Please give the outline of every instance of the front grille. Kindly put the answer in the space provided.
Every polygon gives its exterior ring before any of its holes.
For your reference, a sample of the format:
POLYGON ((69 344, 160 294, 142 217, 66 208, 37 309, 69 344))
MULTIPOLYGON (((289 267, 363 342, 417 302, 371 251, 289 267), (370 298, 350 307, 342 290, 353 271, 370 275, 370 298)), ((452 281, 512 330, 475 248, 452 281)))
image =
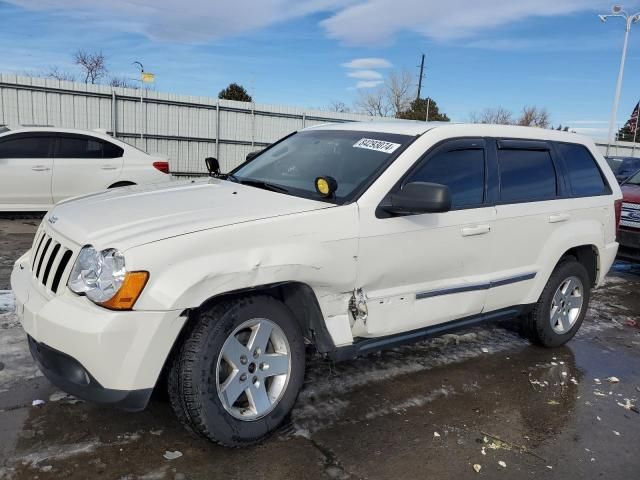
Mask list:
POLYGON ((65 271, 69 265, 73 251, 58 242, 43 229, 36 237, 33 244, 31 263, 31 270, 34 278, 48 290, 55 294, 58 290, 65 271))
POLYGON ((628 227, 638 229, 640 228, 640 204, 637 204, 625 202, 622 205, 620 224, 620 226, 624 227, 628 227))

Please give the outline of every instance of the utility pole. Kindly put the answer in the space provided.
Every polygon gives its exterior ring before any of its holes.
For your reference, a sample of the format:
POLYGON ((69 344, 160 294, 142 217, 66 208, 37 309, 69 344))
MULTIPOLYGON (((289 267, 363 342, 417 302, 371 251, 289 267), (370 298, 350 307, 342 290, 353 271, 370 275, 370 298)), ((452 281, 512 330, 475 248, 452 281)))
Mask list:
POLYGON ((420 98, 422 85, 422 81, 424 76, 424 72, 425 54, 422 54, 421 61, 419 79, 417 94, 417 98, 415 99, 419 100, 420 98))

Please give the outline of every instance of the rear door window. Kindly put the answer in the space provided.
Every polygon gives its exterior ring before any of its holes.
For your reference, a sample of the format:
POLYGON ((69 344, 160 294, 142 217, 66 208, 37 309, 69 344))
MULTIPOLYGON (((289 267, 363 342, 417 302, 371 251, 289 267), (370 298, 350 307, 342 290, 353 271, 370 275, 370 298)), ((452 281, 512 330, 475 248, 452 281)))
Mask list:
POLYGON ((0 140, 0 158, 49 158, 51 154, 52 137, 41 135, 18 135, 14 136, 7 136, 0 140))
POLYGON ((511 203, 541 201, 555 198, 557 194, 557 183, 555 167, 549 150, 507 149, 498 149, 498 155, 500 178, 500 198, 502 203, 511 203))
POLYGON ((61 135, 58 140, 58 145, 56 151, 56 157, 61 158, 83 158, 90 159, 113 158, 121 157, 123 153, 123 149, 115 145, 93 137, 78 135, 61 135))
POLYGON ((556 146, 563 158, 566 166, 572 192, 574 196, 583 196, 602 195, 608 193, 608 189, 606 185, 596 161, 586 147, 576 144, 557 143, 556 146))

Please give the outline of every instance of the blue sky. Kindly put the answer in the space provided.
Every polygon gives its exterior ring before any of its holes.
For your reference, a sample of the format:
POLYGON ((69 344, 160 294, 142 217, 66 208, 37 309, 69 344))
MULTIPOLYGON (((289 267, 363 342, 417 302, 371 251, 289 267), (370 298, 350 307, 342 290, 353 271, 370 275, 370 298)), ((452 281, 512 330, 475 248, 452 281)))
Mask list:
MULTIPOLYGON (((324 107, 334 100, 351 105, 358 95, 358 81, 371 82, 395 69, 407 69, 416 75, 421 52, 427 53, 427 75, 423 91, 437 100, 441 108, 455 121, 467 121, 471 112, 498 105, 517 112, 524 105, 547 107, 555 125, 560 123, 599 138, 605 137, 624 32, 623 21, 614 19, 603 25, 595 14, 608 12, 611 4, 597 0, 410 0, 185 0, 180 3, 171 0, 113 0, 108 3, 90 0, 0 0, 1 41, 0 73, 43 72, 53 65, 73 72, 72 53, 79 48, 105 52, 111 72, 120 76, 137 76, 131 61, 140 61, 156 75, 156 90, 185 94, 216 96, 218 91, 233 81, 246 85, 258 102, 324 107), (360 58, 381 58, 373 68, 348 68, 343 65, 360 58), (393 68, 380 68, 383 59, 393 68)), ((618 121, 623 124, 640 96, 640 89, 635 88, 640 76, 640 24, 633 29, 618 121)), ((632 14, 640 9, 640 1, 626 4, 632 14)))

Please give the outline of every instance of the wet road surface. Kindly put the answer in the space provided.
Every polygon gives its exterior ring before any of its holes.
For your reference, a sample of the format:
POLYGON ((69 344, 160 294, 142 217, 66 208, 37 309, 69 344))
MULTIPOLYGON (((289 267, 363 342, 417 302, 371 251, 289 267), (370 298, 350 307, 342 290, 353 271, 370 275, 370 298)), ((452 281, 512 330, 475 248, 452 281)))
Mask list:
POLYGON ((588 315, 577 337, 564 347, 551 350, 534 347, 519 336, 516 322, 489 325, 337 365, 308 353, 307 381, 289 421, 279 432, 258 446, 239 450, 225 449, 191 436, 176 420, 164 395, 156 393, 147 411, 133 414, 81 402, 58 391, 36 369, 28 353, 23 333, 14 315, 7 277, 14 260, 29 248, 38 220, 0 220, 0 478, 31 478, 180 479, 195 478, 312 479, 537 478, 562 479, 585 478, 636 479, 640 468, 640 400, 640 288, 640 266, 617 263, 604 286, 594 294, 588 315), (171 461, 163 457, 166 451, 178 451, 183 455, 171 461), (37 398, 46 402, 40 406, 31 405, 37 398))

